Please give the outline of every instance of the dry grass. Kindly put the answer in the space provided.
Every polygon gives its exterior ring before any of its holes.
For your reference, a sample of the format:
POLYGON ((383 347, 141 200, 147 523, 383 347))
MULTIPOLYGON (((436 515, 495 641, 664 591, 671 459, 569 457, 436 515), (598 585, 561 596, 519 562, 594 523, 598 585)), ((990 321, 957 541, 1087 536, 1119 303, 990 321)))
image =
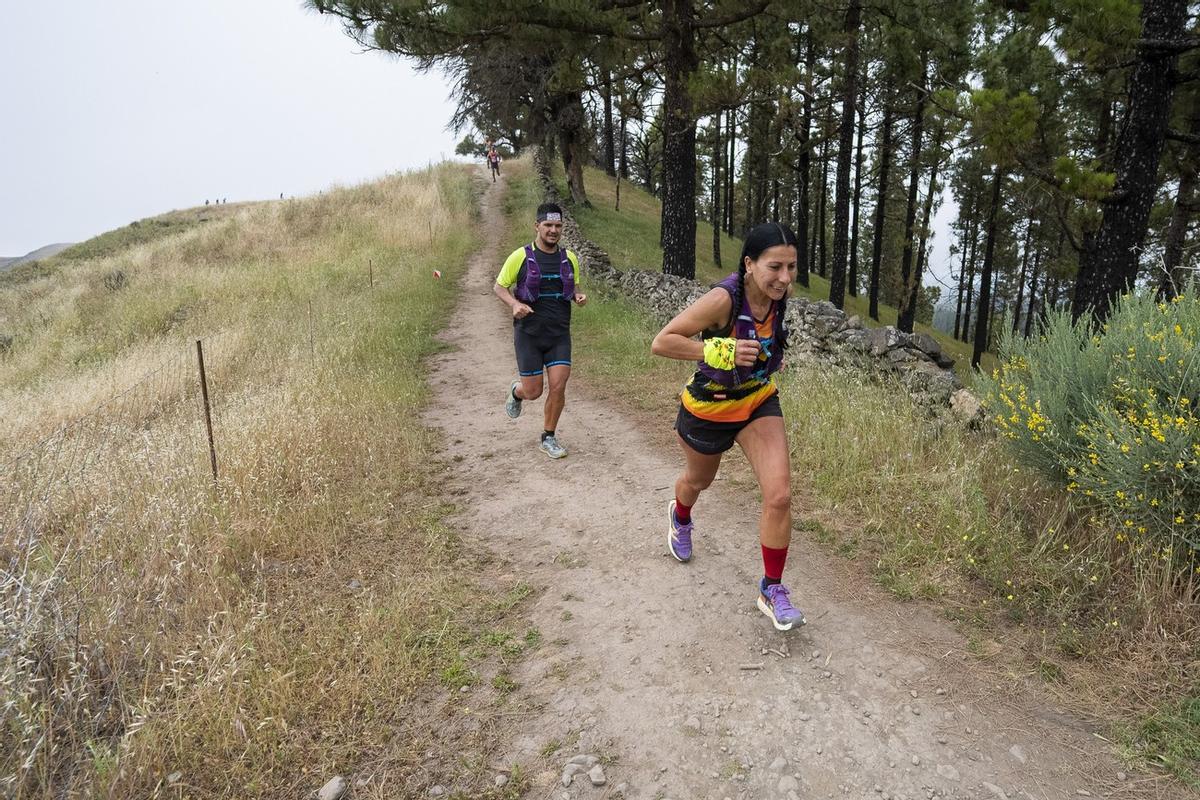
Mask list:
POLYGON ((474 244, 472 180, 461 168, 445 166, 305 199, 240 207, 226 218, 80 260, 57 259, 0 287, 0 328, 16 334, 16 347, 0 361, 0 457, 13 479, 0 493, 0 785, 7 797, 124 796, 301 796, 335 773, 362 776, 362 796, 416 794, 436 769, 424 759, 425 748, 454 732, 483 737, 480 725, 436 724, 441 702, 429 681, 461 675, 472 623, 524 595, 480 605, 457 575, 455 536, 444 527, 429 462, 433 444, 415 419, 426 392, 420 360, 437 346, 429 335, 452 305, 455 280, 474 244), (210 480, 191 339, 205 337, 221 480, 210 480), (376 286, 368 288, 368 261, 373 262, 376 286), (434 260, 445 278, 431 278, 434 260))

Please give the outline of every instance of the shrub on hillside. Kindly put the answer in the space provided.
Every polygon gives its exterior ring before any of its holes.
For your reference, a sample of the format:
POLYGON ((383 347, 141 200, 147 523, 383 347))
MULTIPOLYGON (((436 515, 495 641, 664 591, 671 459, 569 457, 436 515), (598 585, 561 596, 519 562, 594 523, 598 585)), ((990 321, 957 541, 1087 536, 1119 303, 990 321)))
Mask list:
POLYGON ((1094 334, 1085 324, 1073 325, 1066 314, 1052 315, 1041 337, 1005 336, 1000 344, 1001 366, 984 382, 989 410, 1002 435, 1010 441, 1019 458, 1094 507, 1101 509, 1119 526, 1118 540, 1132 542, 1136 550, 1148 547, 1157 555, 1193 562, 1200 547, 1200 421, 1196 407, 1200 399, 1200 299, 1192 292, 1165 304, 1145 295, 1122 297, 1102 331, 1094 334))

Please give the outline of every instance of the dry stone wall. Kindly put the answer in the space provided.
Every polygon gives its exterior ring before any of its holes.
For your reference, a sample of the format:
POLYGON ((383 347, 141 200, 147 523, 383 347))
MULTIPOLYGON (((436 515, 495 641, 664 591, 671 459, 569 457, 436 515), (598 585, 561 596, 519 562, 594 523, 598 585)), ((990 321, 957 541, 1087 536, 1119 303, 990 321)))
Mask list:
MULTIPOLYGON (((938 342, 927 333, 907 334, 894 327, 867 328, 858 316, 849 316, 829 302, 797 297, 789 299, 786 320, 789 331, 788 363, 819 362, 842 368, 895 377, 918 401, 939 412, 951 405, 951 398, 964 388, 952 370, 954 361, 943 353, 938 342)), ((564 209, 564 242, 578 254, 589 281, 607 284, 637 303, 664 323, 711 288, 694 281, 656 271, 614 268, 607 253, 584 235, 550 177, 549 165, 543 150, 534 151, 533 160, 547 201, 559 203, 564 209)))

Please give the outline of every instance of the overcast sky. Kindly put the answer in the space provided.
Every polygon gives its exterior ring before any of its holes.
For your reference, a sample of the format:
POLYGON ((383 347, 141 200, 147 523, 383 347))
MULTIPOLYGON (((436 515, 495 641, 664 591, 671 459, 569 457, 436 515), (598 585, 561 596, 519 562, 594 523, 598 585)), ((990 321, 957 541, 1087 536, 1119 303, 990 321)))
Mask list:
POLYGON ((441 74, 418 75, 408 63, 377 53, 362 53, 334 20, 305 10, 298 0, 204 0, 197 2, 63 0, 55 3, 4 2, 0 11, 0 256, 18 256, 49 243, 78 241, 137 219, 223 197, 235 201, 311 193, 336 183, 352 183, 452 156, 456 139, 445 129, 453 108, 441 74))

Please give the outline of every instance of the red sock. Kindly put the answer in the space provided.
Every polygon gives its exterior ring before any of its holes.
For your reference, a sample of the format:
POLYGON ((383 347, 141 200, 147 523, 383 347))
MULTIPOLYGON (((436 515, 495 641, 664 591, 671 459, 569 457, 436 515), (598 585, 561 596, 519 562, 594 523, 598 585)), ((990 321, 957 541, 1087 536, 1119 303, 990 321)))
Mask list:
POLYGON ((772 548, 762 545, 761 547, 764 566, 764 575, 768 581, 777 582, 781 581, 788 551, 788 547, 780 548, 772 548))
POLYGON ((682 525, 690 524, 691 520, 690 512, 693 506, 684 505, 676 496, 674 513, 677 522, 682 525))

